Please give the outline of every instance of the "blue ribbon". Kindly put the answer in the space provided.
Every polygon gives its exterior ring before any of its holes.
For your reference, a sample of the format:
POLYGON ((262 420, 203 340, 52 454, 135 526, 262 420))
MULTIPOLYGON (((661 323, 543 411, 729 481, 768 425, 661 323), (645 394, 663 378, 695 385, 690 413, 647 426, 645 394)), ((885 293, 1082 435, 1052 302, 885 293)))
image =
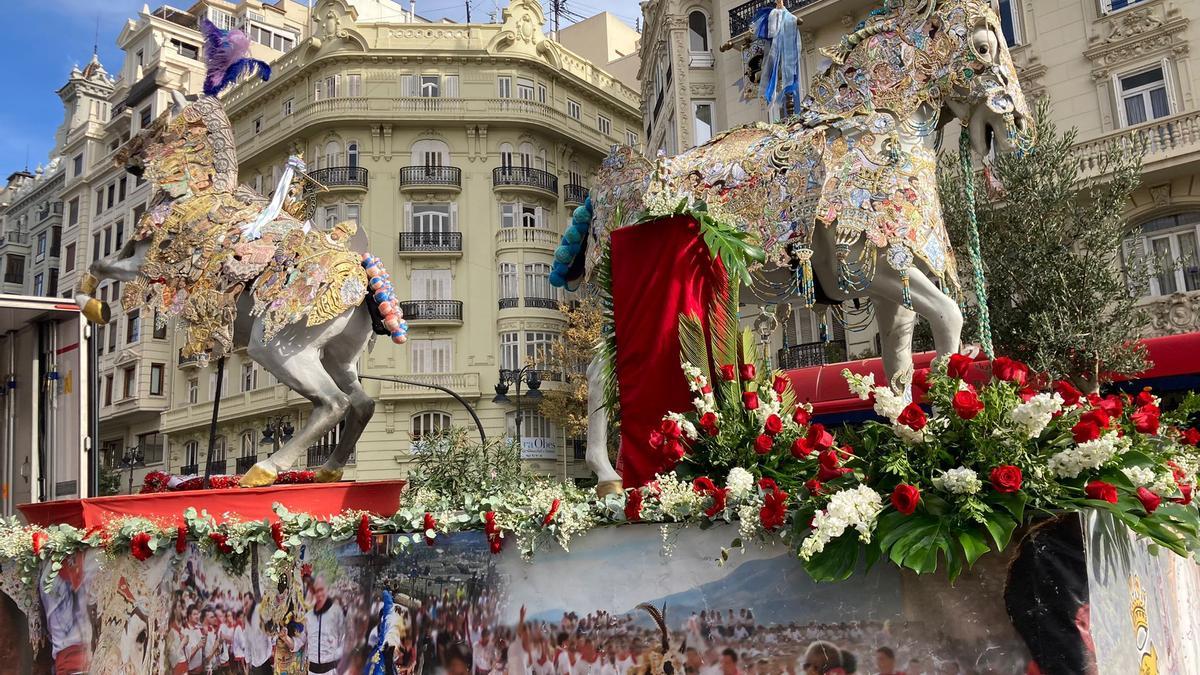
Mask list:
POLYGON ((763 64, 761 80, 763 84, 762 93, 768 105, 773 106, 781 104, 788 93, 796 97, 800 94, 800 70, 799 65, 801 41, 796 17, 787 9, 774 9, 762 14, 759 24, 756 28, 756 36, 770 40, 769 50, 763 64), (778 15, 779 23, 774 36, 769 36, 769 27, 772 19, 778 15))

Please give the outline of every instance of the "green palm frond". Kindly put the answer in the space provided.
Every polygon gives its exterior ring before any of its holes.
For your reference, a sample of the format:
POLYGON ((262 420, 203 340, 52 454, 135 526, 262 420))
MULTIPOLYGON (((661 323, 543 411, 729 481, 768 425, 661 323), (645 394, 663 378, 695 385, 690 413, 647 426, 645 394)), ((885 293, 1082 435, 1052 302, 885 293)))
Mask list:
POLYGON ((704 328, 698 316, 691 314, 679 314, 678 323, 681 361, 689 363, 701 369, 710 382, 715 381, 710 366, 711 362, 704 328))

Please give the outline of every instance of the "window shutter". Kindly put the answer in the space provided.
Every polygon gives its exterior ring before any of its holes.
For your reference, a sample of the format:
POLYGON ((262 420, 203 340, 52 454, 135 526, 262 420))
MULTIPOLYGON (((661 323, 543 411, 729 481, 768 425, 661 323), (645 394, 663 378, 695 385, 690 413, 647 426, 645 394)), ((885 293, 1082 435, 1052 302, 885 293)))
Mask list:
POLYGON ((458 79, 458 75, 446 75, 444 78, 444 96, 448 98, 458 98, 459 94, 458 79))
POLYGON ((1161 65, 1164 82, 1168 97, 1169 113, 1173 115, 1182 110, 1177 100, 1174 74, 1171 59, 1164 57, 1161 61, 1161 65))
POLYGON ((450 212, 450 220, 449 231, 458 231, 458 208, 456 202, 451 202, 449 206, 450 212))
POLYGON ((410 97, 413 86, 413 76, 409 74, 400 75, 400 92, 402 97, 410 97))
POLYGON ((543 207, 539 206, 535 210, 535 226, 539 228, 544 228, 543 207))
POLYGON ((403 213, 403 231, 408 232, 412 232, 416 231, 413 221, 412 202, 405 202, 403 213))
POLYGON ((1110 76, 1110 84, 1112 91, 1112 97, 1116 113, 1117 127, 1124 127, 1128 126, 1127 117, 1125 111, 1125 104, 1123 98, 1121 85, 1119 76, 1116 73, 1110 76))

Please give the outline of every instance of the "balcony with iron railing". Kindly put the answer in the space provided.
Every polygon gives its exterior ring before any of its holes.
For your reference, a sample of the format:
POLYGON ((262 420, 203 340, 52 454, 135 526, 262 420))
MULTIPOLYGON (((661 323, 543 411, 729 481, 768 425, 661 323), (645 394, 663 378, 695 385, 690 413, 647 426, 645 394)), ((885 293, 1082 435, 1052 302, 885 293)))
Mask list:
POLYGON ((588 192, 587 188, 581 185, 568 183, 564 187, 564 201, 568 204, 582 205, 586 199, 588 192))
POLYGON ((368 170, 362 167, 352 166, 344 166, 342 167, 329 167, 315 170, 308 173, 311 178, 330 190, 366 190, 368 186, 368 170))
POLYGON ((826 342, 816 342, 793 345, 778 350, 776 368, 786 370, 825 365, 831 363, 837 363, 846 360, 846 343, 843 339, 826 342))
POLYGON ((519 298, 515 297, 499 298, 498 306, 500 310, 516 308, 519 303, 519 298))
POLYGON ((524 301, 524 307, 531 308, 558 310, 560 306, 560 300, 556 298, 534 297, 525 296, 524 301))
POLYGON ((251 455, 249 456, 241 456, 236 459, 236 474, 244 474, 250 470, 257 462, 257 455, 251 455))
POLYGON ((224 458, 207 461, 207 473, 214 475, 218 475, 227 473, 228 467, 228 461, 224 458))
POLYGON ((558 196, 558 177, 547 171, 530 167, 502 166, 493 169, 493 186, 495 190, 510 189, 547 193, 558 196))
POLYGON ((450 324, 457 325, 462 323, 463 315, 463 301, 451 300, 409 300, 400 302, 400 307, 406 321, 410 323, 419 322, 430 324, 450 324))
POLYGON ((458 191, 461 187, 461 168, 449 166, 409 166, 400 168, 398 184, 401 190, 417 189, 428 190, 447 190, 458 191))
MULTIPOLYGON (((751 0, 729 10, 729 16, 730 36, 737 36, 750 29, 754 15, 762 8, 772 7, 776 4, 773 0, 751 0)), ((784 7, 790 11, 795 12, 807 6, 815 4, 822 0, 784 0, 784 7)))
POLYGON ((180 475, 185 476, 195 475, 199 474, 199 467, 198 463, 184 464, 180 469, 180 475))
POLYGON ((184 356, 181 348, 178 353, 178 363, 179 367, 199 367, 201 364, 201 358, 197 353, 190 356, 184 356))
POLYGON ((436 255, 450 255, 457 256, 462 254, 463 240, 461 232, 405 232, 399 234, 399 240, 398 251, 400 255, 419 255, 423 256, 436 255))

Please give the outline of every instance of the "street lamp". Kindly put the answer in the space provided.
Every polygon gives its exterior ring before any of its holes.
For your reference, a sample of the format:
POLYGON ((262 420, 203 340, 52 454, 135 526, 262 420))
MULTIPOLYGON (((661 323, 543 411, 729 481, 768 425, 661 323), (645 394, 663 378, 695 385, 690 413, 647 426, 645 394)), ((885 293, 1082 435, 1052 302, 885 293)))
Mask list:
POLYGON ((534 369, 533 364, 528 364, 519 370, 503 369, 499 370, 499 380, 494 387, 496 394, 493 399, 493 403, 506 404, 514 402, 507 396, 510 386, 515 385, 515 402, 517 409, 515 419, 516 436, 519 447, 521 443, 521 427, 523 419, 523 399, 527 398, 536 402, 542 398, 540 387, 542 382, 538 371, 534 369), (523 382, 529 390, 522 396, 521 389, 523 382))
POLYGON ((281 415, 276 417, 267 419, 262 434, 262 438, 260 442, 263 445, 271 445, 273 450, 277 450, 281 444, 290 440, 295 430, 289 415, 281 415))
POLYGON ((132 494, 133 479, 134 469, 145 466, 143 450, 138 446, 132 446, 125 450, 120 460, 119 465, 120 469, 129 469, 128 486, 128 494, 132 494))

